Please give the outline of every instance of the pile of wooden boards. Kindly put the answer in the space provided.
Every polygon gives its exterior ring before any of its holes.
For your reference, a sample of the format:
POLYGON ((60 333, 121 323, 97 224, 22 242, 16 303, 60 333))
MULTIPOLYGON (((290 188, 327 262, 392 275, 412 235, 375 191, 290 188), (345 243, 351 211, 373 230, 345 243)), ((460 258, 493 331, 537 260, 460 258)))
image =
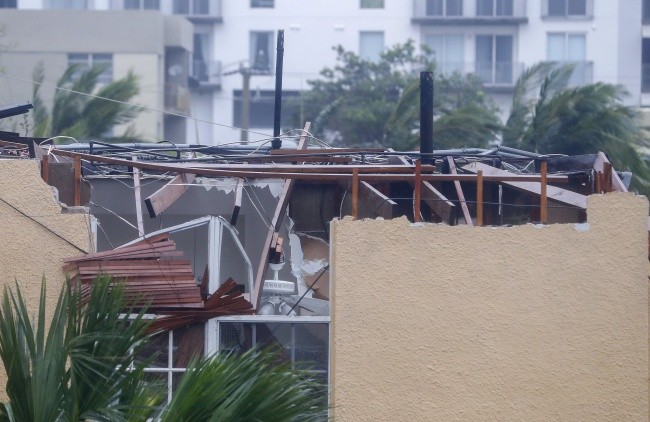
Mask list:
POLYGON ((99 276, 108 275, 116 282, 124 283, 126 295, 135 306, 147 304, 149 312, 170 315, 175 311, 190 312, 195 311, 210 312, 215 315, 229 315, 245 313, 251 313, 251 304, 238 293, 230 294, 234 287, 231 283, 226 283, 216 292, 204 301, 201 296, 201 287, 195 281, 190 260, 182 259, 183 253, 176 250, 176 244, 169 238, 169 234, 163 233, 127 246, 103 252, 94 253, 67 259, 63 270, 70 278, 70 282, 81 286, 82 295, 87 297, 94 279, 99 276))

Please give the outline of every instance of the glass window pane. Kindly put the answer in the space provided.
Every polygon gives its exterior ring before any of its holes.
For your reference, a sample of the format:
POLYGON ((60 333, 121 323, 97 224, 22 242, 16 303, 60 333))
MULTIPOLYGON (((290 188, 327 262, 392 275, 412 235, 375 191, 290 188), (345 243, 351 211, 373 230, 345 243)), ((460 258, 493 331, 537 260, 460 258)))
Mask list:
POLYGON ((496 0, 496 15, 499 16, 513 16, 513 0, 496 0))
POLYGON ((565 34, 548 34, 547 39, 547 59, 551 61, 562 61, 566 60, 565 51, 565 34))
POLYGON ((136 359, 140 362, 148 362, 147 368, 168 368, 169 336, 169 335, 166 331, 155 336, 149 341, 145 342, 140 354, 136 359))
POLYGON ((285 362, 292 362, 292 328, 290 323, 256 323, 256 343, 258 348, 270 348, 280 355, 281 360, 285 362))
POLYGON ((495 66, 495 82, 501 84, 508 84, 512 83, 513 73, 513 66, 512 61, 513 57, 512 52, 513 41, 512 36, 496 36, 496 46, 495 57, 496 61, 495 66))
POLYGON ((112 61, 112 54, 92 54, 92 66, 101 66, 103 69, 102 73, 99 75, 98 80, 99 83, 109 83, 113 80, 112 61))
POLYGON ((359 55, 363 60, 374 61, 378 61, 384 48, 384 33, 379 31, 362 31, 360 34, 360 44, 359 55))
POLYGON ((462 0, 446 0, 446 16, 461 16, 462 14, 462 0))
POLYGON ((189 362, 194 358, 199 358, 204 356, 204 324, 193 324, 174 331, 173 334, 173 349, 172 364, 174 368, 186 368, 189 362))
POLYGON ((477 16, 492 16, 493 14, 493 1, 495 0, 477 0, 477 16))
POLYGON ((426 15, 429 16, 442 16, 443 14, 443 0, 427 0, 426 5, 426 15))
POLYGON ((493 37, 490 35, 480 35, 476 37, 476 75, 485 82, 491 83, 493 79, 492 77, 493 59, 493 37))
POLYGON ((129 10, 135 10, 140 9, 140 0, 124 0, 124 9, 129 10))
POLYGON ((643 0, 643 13, 642 11, 643 17, 643 21, 646 22, 649 20, 650 20, 650 0, 643 0))
POLYGON ((447 74, 450 74, 457 71, 461 72, 463 68, 463 61, 464 57, 463 46, 464 42, 463 39, 463 35, 447 35, 445 41, 445 60, 446 64, 444 69, 447 74))
POLYGON ((297 323, 295 326, 295 360, 296 368, 303 369, 323 371, 327 371, 328 359, 328 324, 303 324, 297 323))
POLYGON ((566 0, 548 0, 548 16, 566 16, 566 0))
POLYGON ((250 4, 251 8, 273 8, 274 6, 274 0, 251 0, 250 4))
POLYGON ((174 14, 189 14, 190 12, 190 5, 189 0, 174 0, 173 3, 173 9, 172 9, 174 14))
POLYGON ((270 72, 271 66, 271 52, 273 37, 273 32, 268 32, 251 32, 250 47, 250 59, 251 67, 257 71, 262 72, 270 72))
POLYGON ((0 8, 16 8, 17 6, 17 0, 0 0, 0 8))
POLYGON ((586 58, 586 41, 584 35, 568 35, 567 61, 584 61, 586 58))
POLYGON ((210 11, 209 8, 209 0, 193 0, 193 7, 192 14, 197 15, 208 15, 210 11))
POLYGON ((49 5, 51 9, 88 9, 86 0, 50 0, 49 5))
POLYGON ((586 16, 586 0, 568 0, 568 15, 573 16, 586 16))
POLYGON ((144 9, 149 10, 159 10, 160 8, 160 0, 144 0, 144 9))
POLYGON ((219 350, 226 353, 234 353, 239 354, 254 347, 253 328, 253 324, 249 323, 229 322, 219 322, 219 350))

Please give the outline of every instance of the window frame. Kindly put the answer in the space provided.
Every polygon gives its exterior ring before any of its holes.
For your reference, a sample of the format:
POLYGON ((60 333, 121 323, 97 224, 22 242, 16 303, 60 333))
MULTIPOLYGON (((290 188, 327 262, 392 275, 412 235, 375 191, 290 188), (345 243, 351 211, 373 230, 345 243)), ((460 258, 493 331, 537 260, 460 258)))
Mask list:
POLYGON ((463 17, 463 0, 439 0, 441 3, 441 13, 439 14, 433 13, 429 14, 429 1, 437 1, 435 0, 425 0, 425 15, 428 17, 450 17, 454 18, 463 17), (449 2, 458 2, 459 14, 448 14, 449 6, 449 2))
POLYGON ((491 3, 491 14, 484 14, 479 13, 480 8, 479 4, 482 0, 476 0, 476 16, 481 18, 490 17, 505 18, 510 17, 514 17, 515 13, 515 0, 510 0, 510 13, 508 14, 498 13, 498 2, 502 0, 489 0, 491 3))
POLYGON ((593 0, 544 0, 542 3, 542 18, 547 19, 558 19, 562 20, 566 19, 577 20, 593 19, 593 0), (573 1, 580 1, 584 2, 584 14, 574 14, 570 13, 570 3, 573 1), (563 3, 564 12, 561 14, 550 14, 551 4, 553 1, 559 1, 563 3))
POLYGON ((485 85, 492 86, 512 86, 514 83, 514 72, 515 58, 514 54, 515 46, 515 36, 511 34, 504 34, 494 33, 490 34, 486 33, 479 33, 475 35, 475 74, 482 80, 485 85), (477 46, 479 37, 489 37, 491 40, 490 80, 486 80, 479 71, 479 63, 483 63, 478 60, 478 50, 477 46), (510 62, 501 62, 497 60, 498 40, 500 38, 510 38, 510 62), (500 65, 504 64, 509 64, 510 68, 508 81, 501 81, 499 77, 500 73, 500 65))
POLYGON ((98 84, 103 85, 109 84, 114 81, 113 62, 113 53, 96 53, 74 52, 72 53, 67 53, 67 62, 68 66, 79 64, 82 71, 90 68, 96 65, 100 65, 105 64, 106 66, 105 70, 98 76, 97 81, 98 84), (106 58, 110 58, 110 61, 102 61, 106 58), (75 58, 71 56, 79 56, 75 58), (82 56, 85 60, 81 60, 82 56))
POLYGON ((371 30, 365 31, 367 30, 359 31, 359 53, 358 55, 360 59, 372 62, 377 62, 380 58, 381 54, 386 50, 386 43, 385 39, 386 33, 385 31, 371 30), (382 47, 380 51, 379 50, 379 55, 375 58, 365 58, 362 50, 363 40, 362 42, 363 37, 369 35, 381 35, 382 41, 382 47))
POLYGON ((364 10, 368 9, 372 10, 373 9, 385 9, 385 0, 360 0, 360 4, 359 5, 360 9, 364 9, 364 10))

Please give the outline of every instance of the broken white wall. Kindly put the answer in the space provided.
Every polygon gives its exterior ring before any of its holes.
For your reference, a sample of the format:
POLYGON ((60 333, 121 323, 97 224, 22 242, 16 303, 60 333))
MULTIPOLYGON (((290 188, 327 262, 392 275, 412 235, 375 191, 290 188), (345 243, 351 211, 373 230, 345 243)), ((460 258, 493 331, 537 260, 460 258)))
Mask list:
POLYGON ((506 228, 430 225, 411 225, 405 219, 352 221, 348 219, 332 222, 332 320, 331 369, 333 414, 338 421, 408 420, 648 420, 648 357, 647 198, 628 194, 612 194, 588 197, 587 225, 518 226, 506 228))
MULTIPOLYGON (((91 226, 91 217, 80 208, 72 210, 63 209, 56 200, 53 190, 40 178, 39 162, 35 160, 10 159, 0 161, 0 240, 0 283, 14 288, 17 281, 28 304, 37 310, 42 276, 47 279, 47 312, 51 315, 55 307, 56 300, 65 280, 62 269, 65 258, 91 252, 94 244, 91 226)), ((0 376, 0 401, 5 399, 4 388, 6 381, 6 376, 2 370, 0 376)))

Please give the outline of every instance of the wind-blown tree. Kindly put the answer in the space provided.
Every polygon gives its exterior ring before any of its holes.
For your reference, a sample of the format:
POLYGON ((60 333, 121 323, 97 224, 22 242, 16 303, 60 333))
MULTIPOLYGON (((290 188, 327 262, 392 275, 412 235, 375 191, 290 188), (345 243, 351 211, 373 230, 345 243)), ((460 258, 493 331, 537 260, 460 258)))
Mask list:
POLYGON ((518 80, 515 87, 511 112, 503 131, 503 145, 540 153, 555 153, 572 155, 594 153, 602 151, 607 154, 617 170, 630 170, 634 175, 634 187, 646 193, 650 184, 650 171, 635 149, 647 142, 644 138, 637 123, 635 110, 623 104, 622 100, 627 94, 622 87, 604 83, 597 83, 574 87, 569 86, 574 69, 573 65, 560 66, 555 63, 540 63, 526 70, 518 80))
POLYGON ((164 421, 233 421, 254 420, 277 421, 303 421, 322 420, 326 412, 313 382, 302 374, 291 370, 285 365, 278 365, 275 354, 253 350, 241 356, 215 355, 206 359, 193 361, 181 379, 171 403, 163 404, 166 397, 158 385, 145 381, 144 371, 147 361, 140 358, 145 344, 155 334, 149 331, 150 324, 143 318, 145 312, 130 308, 121 285, 113 285, 107 277, 94 281, 87 303, 79 291, 66 285, 60 295, 51 320, 46 319, 45 287, 43 283, 36 318, 31 317, 33 309, 28 308, 18 287, 14 293, 6 289, 0 309, 0 357, 8 377, 6 390, 9 402, 0 404, 0 421, 32 422, 73 421, 144 421, 153 419, 164 421), (125 314, 133 315, 127 322, 124 318, 125 314))
POLYGON ((435 71, 435 64, 425 47, 424 54, 418 54, 412 41, 394 46, 383 52, 379 61, 375 62, 366 60, 340 46, 336 47, 337 63, 333 68, 322 69, 320 79, 309 81, 312 90, 307 93, 306 114, 313 122, 313 130, 317 135, 332 140, 336 145, 381 146, 403 149, 413 148, 417 143, 419 127, 419 70, 433 70, 435 87, 434 106, 436 122, 435 144, 437 148, 476 146, 485 146, 494 139, 499 126, 496 107, 483 92, 481 82, 475 77, 456 74, 450 76, 438 75, 435 71))
MULTIPOLYGON (((104 85, 99 84, 99 77, 106 67, 99 65, 84 69, 77 64, 69 66, 58 81, 51 110, 47 109, 40 95, 40 84, 44 79, 44 69, 41 62, 34 71, 33 78, 35 82, 33 90, 34 120, 34 136, 45 137, 64 135, 72 137, 78 140, 107 139, 107 135, 114 126, 131 122, 141 111, 140 107, 126 104, 134 98, 139 92, 137 77, 131 71, 124 77, 104 85)), ((131 136, 135 134, 130 132, 124 136, 131 136)))

